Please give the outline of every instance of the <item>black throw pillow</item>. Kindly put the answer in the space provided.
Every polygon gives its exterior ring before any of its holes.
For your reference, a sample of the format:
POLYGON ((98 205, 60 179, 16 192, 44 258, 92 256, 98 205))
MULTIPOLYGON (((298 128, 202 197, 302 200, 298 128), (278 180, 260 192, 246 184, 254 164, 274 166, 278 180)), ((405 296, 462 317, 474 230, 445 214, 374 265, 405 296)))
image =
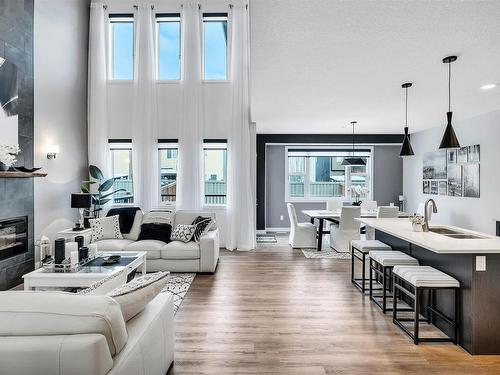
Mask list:
POLYGON ((141 225, 141 231, 138 238, 138 241, 143 240, 158 240, 167 243, 171 242, 170 240, 171 232, 172 228, 170 224, 162 223, 146 223, 141 225))
POLYGON ((192 238, 193 241, 198 242, 199 242, 202 235, 204 234, 207 227, 212 224, 212 218, 208 217, 197 216, 194 220, 193 219, 192 225, 196 225, 196 228, 192 238))
POLYGON ((123 234, 129 234, 135 220, 136 212, 141 209, 138 207, 122 207, 120 208, 111 208, 108 212, 106 216, 108 217, 116 215, 119 215, 119 219, 120 231, 123 234))

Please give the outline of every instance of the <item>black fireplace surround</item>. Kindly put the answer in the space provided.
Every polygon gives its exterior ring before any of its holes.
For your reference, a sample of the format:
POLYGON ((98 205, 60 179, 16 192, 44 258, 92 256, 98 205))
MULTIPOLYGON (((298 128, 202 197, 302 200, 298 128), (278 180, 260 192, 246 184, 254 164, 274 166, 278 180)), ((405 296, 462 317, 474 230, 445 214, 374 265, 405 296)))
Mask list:
POLYGON ((27 216, 24 216, 0 221, 0 261, 17 255, 25 253, 28 251, 28 220, 27 216))

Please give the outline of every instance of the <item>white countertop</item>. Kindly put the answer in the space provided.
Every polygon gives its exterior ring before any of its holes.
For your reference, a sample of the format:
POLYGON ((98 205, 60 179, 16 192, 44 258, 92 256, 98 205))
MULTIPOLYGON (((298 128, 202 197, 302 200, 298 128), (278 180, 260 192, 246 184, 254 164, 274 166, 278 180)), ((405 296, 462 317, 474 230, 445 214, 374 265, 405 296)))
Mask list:
POLYGON ((432 232, 413 232, 411 224, 408 219, 370 218, 359 218, 358 221, 376 229, 411 243, 440 254, 473 254, 500 253, 500 237, 498 237, 461 228, 448 225, 442 225, 430 222, 429 227, 438 227, 451 229, 482 237, 478 239, 456 239, 445 235, 432 232))

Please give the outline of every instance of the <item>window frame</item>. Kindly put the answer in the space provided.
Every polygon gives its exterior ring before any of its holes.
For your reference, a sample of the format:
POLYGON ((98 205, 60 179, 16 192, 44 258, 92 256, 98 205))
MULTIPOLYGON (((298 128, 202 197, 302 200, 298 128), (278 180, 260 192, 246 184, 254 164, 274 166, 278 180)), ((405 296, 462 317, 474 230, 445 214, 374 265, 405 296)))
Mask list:
POLYGON ((230 17, 228 12, 207 11, 202 13, 201 18, 201 51, 202 55, 201 68, 201 79, 202 83, 227 83, 231 82, 231 60, 230 62, 231 50, 232 30, 230 17), (205 18, 211 18, 215 21, 221 21, 215 18, 224 18, 227 23, 227 30, 226 53, 226 79, 205 79, 205 74, 205 18))
POLYGON ((156 42, 155 40, 156 56, 156 83, 181 83, 183 76, 183 48, 182 17, 180 13, 170 12, 165 13, 156 13, 155 16, 156 30, 155 34, 156 42), (176 22, 177 20, 179 23, 179 79, 160 79, 160 43, 159 32, 160 24, 166 22, 176 22), (170 18, 172 20, 167 20, 170 18))
POLYGON ((179 153, 179 145, 177 139, 158 139, 158 181, 159 187, 158 206, 163 208, 166 207, 171 208, 175 208, 177 201, 177 184, 176 187, 175 202, 162 203, 161 184, 161 150, 169 150, 173 149, 177 150, 176 173, 176 185, 178 181, 179 169, 178 170, 179 165, 178 163, 179 159, 178 157, 179 153))
MULTIPOLYGON (((310 156, 306 156, 305 164, 304 187, 304 197, 291 197, 290 193, 289 176, 304 174, 289 173, 289 149, 293 150, 301 147, 317 151, 331 150, 333 152, 346 151, 347 145, 316 146, 306 145, 287 145, 285 149, 285 202, 294 202, 298 203, 315 202, 326 202, 330 200, 336 200, 344 202, 353 202, 354 200, 348 190, 352 185, 352 175, 351 170, 353 166, 345 166, 345 189, 344 196, 340 197, 310 197, 310 182, 311 175, 310 156)), ((369 190, 368 195, 364 200, 372 200, 373 196, 373 180, 374 150, 373 146, 362 145, 363 150, 369 150, 369 152, 359 151, 355 153, 365 158, 365 154, 370 154, 367 157, 366 173, 362 174, 366 176, 367 180, 367 185, 369 190)), ((352 152, 345 152, 349 155, 352 152)))
POLYGON ((227 139, 204 139, 203 144, 203 198, 203 207, 227 207, 227 199, 228 193, 227 188, 228 188, 227 184, 228 182, 226 179, 226 186, 225 203, 220 204, 214 203, 206 203, 205 182, 206 182, 205 177, 206 164, 205 163, 205 150, 226 150, 226 169, 225 173, 227 178, 227 164, 228 154, 227 139))
MULTIPOLYGON (((133 196, 135 201, 135 187, 133 171, 133 144, 131 139, 118 139, 114 140, 110 139, 108 143, 110 155, 110 161, 111 177, 109 178, 114 178, 114 155, 113 151, 118 150, 130 150, 130 163, 132 171, 132 176, 133 196)), ((117 207, 132 206, 135 204, 134 201, 127 203, 118 203, 114 202, 114 195, 113 193, 112 200, 109 202, 112 207, 117 207)))
POLYGON ((118 12, 114 13, 108 13, 108 28, 107 26, 108 35, 107 40, 108 38, 108 54, 107 81, 115 83, 129 83, 134 82, 136 74, 135 60, 135 44, 136 30, 135 15, 132 13, 123 13, 118 12), (133 29, 132 42, 132 79, 114 79, 114 40, 113 23, 127 23, 132 22, 133 29))

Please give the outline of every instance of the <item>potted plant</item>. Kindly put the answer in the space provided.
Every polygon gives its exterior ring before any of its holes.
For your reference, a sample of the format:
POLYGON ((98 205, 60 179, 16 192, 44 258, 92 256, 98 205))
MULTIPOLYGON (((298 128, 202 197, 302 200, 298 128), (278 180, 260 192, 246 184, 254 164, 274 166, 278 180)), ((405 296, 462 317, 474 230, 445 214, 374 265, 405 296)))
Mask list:
POLYGON ((360 198, 362 197, 360 196, 364 196, 370 191, 364 186, 356 185, 349 188, 348 187, 348 191, 351 192, 351 196, 354 198, 354 202, 351 204, 354 206, 360 206, 362 202, 360 198))
POLYGON ((117 192, 121 191, 125 191, 125 189, 119 189, 111 191, 110 190, 113 186, 115 178, 105 179, 103 172, 96 166, 90 164, 89 169, 89 174, 90 176, 88 181, 83 181, 80 187, 81 192, 91 194, 93 207, 90 211, 92 218, 99 218, 103 206, 111 200, 111 196, 117 192))
POLYGON ((4 144, 0 145, 0 170, 3 171, 8 171, 13 164, 15 164, 16 160, 16 155, 22 150, 20 150, 18 145, 17 144, 11 145, 4 144))

